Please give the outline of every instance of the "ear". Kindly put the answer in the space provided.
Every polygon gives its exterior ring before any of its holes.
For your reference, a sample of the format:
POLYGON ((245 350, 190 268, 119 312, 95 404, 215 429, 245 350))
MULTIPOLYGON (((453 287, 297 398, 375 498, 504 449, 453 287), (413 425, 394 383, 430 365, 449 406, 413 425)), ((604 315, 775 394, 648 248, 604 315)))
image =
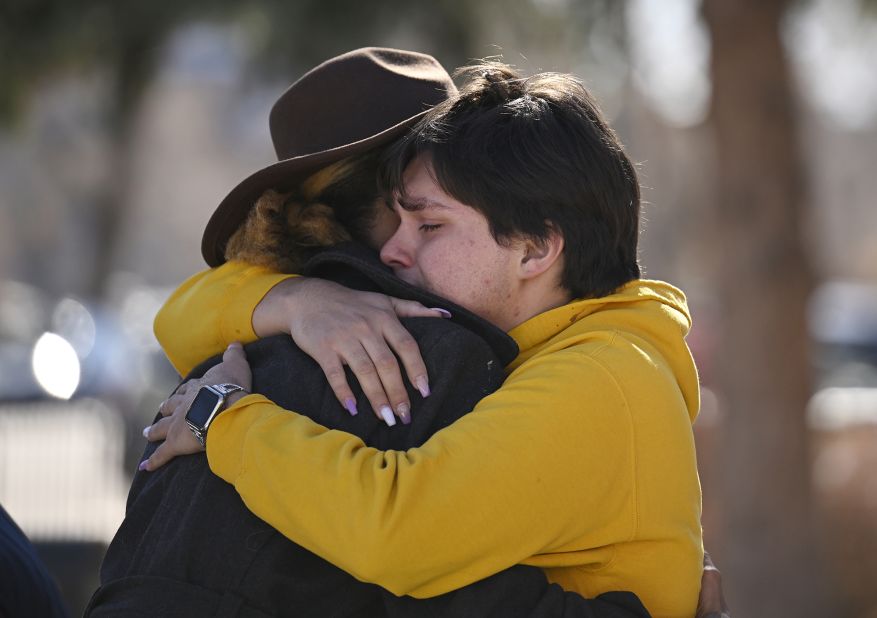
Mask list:
POLYGON ((564 238, 554 225, 549 225, 549 234, 544 240, 524 239, 524 253, 520 265, 520 274, 522 279, 533 279, 551 270, 555 264, 559 264, 564 248, 564 238))

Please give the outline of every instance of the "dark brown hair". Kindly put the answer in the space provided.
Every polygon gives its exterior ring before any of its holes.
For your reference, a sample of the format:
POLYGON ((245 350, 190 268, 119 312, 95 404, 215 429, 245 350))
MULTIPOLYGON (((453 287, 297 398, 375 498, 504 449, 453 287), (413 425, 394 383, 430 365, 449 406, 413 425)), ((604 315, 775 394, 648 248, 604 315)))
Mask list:
POLYGON ((561 284, 574 298, 603 297, 641 274, 637 260, 640 190, 634 167, 588 91, 578 79, 567 74, 543 73, 524 78, 506 64, 486 62, 457 71, 467 80, 458 95, 434 107, 407 136, 386 152, 382 162, 379 181, 386 194, 404 193, 402 178, 406 166, 419 155, 429 156, 439 185, 448 194, 486 216, 494 239, 501 244, 522 237, 544 242, 553 228, 562 234, 565 244, 561 284))

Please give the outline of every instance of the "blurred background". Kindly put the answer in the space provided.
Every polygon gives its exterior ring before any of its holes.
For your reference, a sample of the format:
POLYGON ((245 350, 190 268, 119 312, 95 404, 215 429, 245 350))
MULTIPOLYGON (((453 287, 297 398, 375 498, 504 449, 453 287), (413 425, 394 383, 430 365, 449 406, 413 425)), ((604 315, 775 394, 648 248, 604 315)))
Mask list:
POLYGON ((268 132, 267 111, 281 92, 307 69, 336 54, 370 44, 429 52, 450 69, 478 57, 499 55, 528 73, 547 69, 575 73, 591 87, 640 169, 645 199, 641 257, 648 277, 668 280, 687 291, 695 319, 689 341, 700 367, 704 402, 695 428, 701 468, 706 544, 724 575, 726 594, 736 616, 877 616, 877 267, 877 3, 870 0, 505 0, 413 2, 334 0, 259 1, 3 0, 0 14, 0 501, 38 546, 74 614, 79 614, 96 586, 100 558, 123 516, 127 490, 144 444, 140 432, 178 380, 151 333, 153 316, 175 285, 204 266, 199 251, 202 228, 217 203, 245 175, 275 160, 268 132))

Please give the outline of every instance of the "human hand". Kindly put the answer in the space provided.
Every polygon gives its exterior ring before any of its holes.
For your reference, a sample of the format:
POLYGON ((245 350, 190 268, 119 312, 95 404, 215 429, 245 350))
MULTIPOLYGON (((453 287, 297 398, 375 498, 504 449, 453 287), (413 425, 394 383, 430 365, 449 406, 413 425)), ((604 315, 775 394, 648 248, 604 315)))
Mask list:
POLYGON ((352 415, 357 414, 355 398, 346 378, 344 365, 350 366, 376 415, 390 425, 395 424, 394 414, 406 424, 410 422, 410 403, 394 351, 400 358, 410 381, 425 398, 430 393, 426 367, 415 340, 399 321, 399 317, 451 317, 445 310, 425 307, 418 302, 403 300, 376 293, 351 290, 333 282, 309 278, 295 278, 275 286, 253 313, 253 326, 259 336, 287 331, 299 347, 320 365, 339 402, 352 415))
MULTIPOLYGON (((173 395, 162 403, 159 410, 163 418, 144 429, 144 437, 151 442, 164 440, 147 460, 141 462, 139 469, 153 471, 179 455, 196 453, 205 450, 186 423, 185 416, 195 397, 202 386, 229 383, 238 385, 250 392, 252 380, 250 367, 240 343, 231 343, 223 355, 223 361, 207 371, 202 378, 189 380, 182 384, 173 395)), ((235 392, 226 397, 226 407, 230 406, 247 393, 235 392)))
POLYGON ((696 618, 730 618, 730 612, 724 598, 721 579, 721 574, 714 564, 709 554, 704 552, 704 568, 702 576, 701 590, 699 597, 696 618))

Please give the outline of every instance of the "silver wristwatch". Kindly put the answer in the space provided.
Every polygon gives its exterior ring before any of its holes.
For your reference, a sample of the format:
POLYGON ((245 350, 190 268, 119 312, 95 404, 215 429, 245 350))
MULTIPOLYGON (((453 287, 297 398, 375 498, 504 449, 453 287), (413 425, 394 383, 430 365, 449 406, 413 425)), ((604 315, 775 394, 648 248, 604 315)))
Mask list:
POLYGON ((226 383, 209 386, 202 386, 189 407, 185 417, 188 426, 201 445, 206 447, 206 438, 208 429, 213 420, 225 407, 227 397, 231 394, 239 391, 247 393, 246 389, 238 385, 230 383, 226 383))

